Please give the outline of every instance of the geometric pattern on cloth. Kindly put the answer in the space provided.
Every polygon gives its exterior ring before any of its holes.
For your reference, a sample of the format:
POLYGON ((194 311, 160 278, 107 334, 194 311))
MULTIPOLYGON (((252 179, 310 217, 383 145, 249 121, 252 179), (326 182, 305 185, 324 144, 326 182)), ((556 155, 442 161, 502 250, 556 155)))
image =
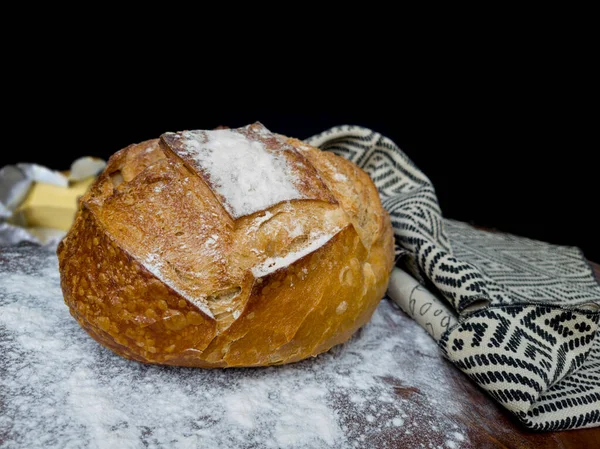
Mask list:
POLYGON ((456 258, 469 262, 477 266, 483 274, 492 298, 492 304, 515 303, 549 303, 564 306, 576 306, 585 308, 586 304, 595 309, 600 298, 600 288, 589 265, 578 248, 553 245, 526 238, 500 233, 492 233, 475 229, 469 225, 451 220, 445 220, 445 228, 453 245, 453 253, 456 258), (501 301, 495 300, 499 296, 503 297, 501 301), (502 293, 496 294, 500 288, 502 293))
MULTIPOLYGON (((523 419, 529 411, 536 408, 540 395, 568 375, 581 368, 591 350, 598 325, 598 314, 582 314, 554 306, 528 305, 511 305, 507 306, 494 306, 475 312, 444 335, 439 343, 449 359, 502 405, 523 419)), ((600 407, 600 402, 594 406, 600 407)))
POLYGON ((598 332, 597 298, 600 290, 589 265, 577 248, 559 246, 506 234, 483 232, 463 223, 447 220, 445 224, 456 257, 480 267, 485 279, 492 279, 508 293, 512 306, 494 305, 477 312, 444 335, 439 343, 449 359, 505 407, 513 412, 530 428, 538 430, 555 430, 596 426, 600 424, 600 338, 598 332), (506 381, 507 376, 518 377, 518 390, 513 387, 517 380, 506 381), (509 357, 506 348, 519 354, 519 358, 509 357), (482 327, 486 326, 484 335, 477 337, 482 327), (540 364, 546 368, 542 371, 537 368, 540 364), (523 347, 514 349, 515 343, 523 347))
POLYGON ((600 331, 598 331, 591 351, 581 368, 558 382, 547 391, 542 394, 526 415, 520 415, 520 419, 531 429, 550 431, 574 428, 595 427, 600 423, 600 331))
POLYGON ((383 204, 390 214, 396 242, 397 265, 421 283, 431 295, 416 294, 416 289, 389 288, 388 295, 416 319, 415 311, 423 309, 421 301, 431 302, 432 295, 445 302, 455 316, 454 325, 440 335, 432 331, 431 320, 417 320, 436 339, 445 356, 530 429, 557 430, 600 426, 600 340, 598 326, 600 311, 600 287, 579 249, 553 245, 529 239, 478 230, 466 224, 443 219, 432 183, 391 140, 369 129, 343 125, 307 139, 308 143, 353 161, 370 175, 378 189, 383 204))

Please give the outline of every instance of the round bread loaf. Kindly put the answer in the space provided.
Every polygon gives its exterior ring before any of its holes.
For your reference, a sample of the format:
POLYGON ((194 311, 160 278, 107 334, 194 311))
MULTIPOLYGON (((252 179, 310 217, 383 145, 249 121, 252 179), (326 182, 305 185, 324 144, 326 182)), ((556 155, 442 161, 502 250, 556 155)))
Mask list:
POLYGON ((113 155, 104 171, 81 200, 75 223, 58 248, 62 289, 71 313, 93 338, 122 356, 147 363, 205 367, 261 366, 294 362, 325 351, 346 340, 369 319, 386 289, 393 262, 393 235, 388 214, 382 207, 376 189, 368 175, 350 161, 295 140, 271 133, 260 122, 243 128, 167 133, 157 139, 130 146, 113 155))

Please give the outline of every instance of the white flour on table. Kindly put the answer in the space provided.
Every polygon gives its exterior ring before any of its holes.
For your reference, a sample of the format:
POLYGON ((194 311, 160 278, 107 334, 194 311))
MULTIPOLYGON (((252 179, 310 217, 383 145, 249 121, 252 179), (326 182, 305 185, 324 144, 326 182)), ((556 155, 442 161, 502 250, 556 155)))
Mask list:
POLYGON ((247 369, 210 370, 145 365, 123 359, 93 341, 69 314, 61 294, 56 257, 37 248, 16 248, 0 250, 0 444, 6 448, 124 448, 301 448, 406 447, 406 441, 415 442, 413 447, 436 448, 459 448, 468 443, 466 426, 460 418, 463 405, 452 394, 444 379, 447 367, 434 343, 424 331, 384 299, 370 322, 349 342, 315 358, 287 366, 247 369), (412 352, 410 364, 399 360, 401 352, 412 352))

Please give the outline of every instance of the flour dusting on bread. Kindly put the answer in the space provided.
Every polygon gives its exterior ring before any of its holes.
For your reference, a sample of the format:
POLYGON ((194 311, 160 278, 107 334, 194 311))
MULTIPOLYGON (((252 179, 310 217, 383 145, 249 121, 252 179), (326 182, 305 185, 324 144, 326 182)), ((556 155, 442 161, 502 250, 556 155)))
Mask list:
POLYGON ((209 317, 214 318, 214 316, 209 308, 203 301, 204 298, 200 299, 194 298, 177 288, 163 272, 164 263, 162 258, 156 253, 150 253, 145 259, 141 261, 142 265, 151 273, 164 284, 181 294, 187 300, 194 305, 209 317))
POLYGON ((234 218, 249 215, 284 201, 305 198, 296 186, 296 178, 289 160, 283 153, 294 150, 290 145, 281 145, 275 150, 268 150, 261 138, 269 137, 270 132, 263 127, 257 128, 256 133, 243 133, 238 130, 225 129, 209 131, 185 131, 181 133, 177 153, 187 155, 198 169, 202 170, 209 180, 213 188, 225 200, 223 205, 234 218))
POLYGON ((308 245, 295 252, 288 252, 285 256, 268 258, 261 263, 252 268, 252 272, 256 279, 257 278, 262 277, 276 271, 281 268, 287 267, 303 257, 311 253, 324 245, 337 233, 339 229, 332 233, 328 233, 315 236, 310 240, 308 245))

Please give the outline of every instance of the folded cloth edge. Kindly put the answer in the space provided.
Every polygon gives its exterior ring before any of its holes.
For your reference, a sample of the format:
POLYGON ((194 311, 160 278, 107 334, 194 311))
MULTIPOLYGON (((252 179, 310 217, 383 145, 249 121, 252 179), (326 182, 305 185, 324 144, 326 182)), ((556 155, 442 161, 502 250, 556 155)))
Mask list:
MULTIPOLYGON (((333 128, 310 138, 307 142, 351 160, 367 171, 376 182, 385 206, 391 214, 397 242, 397 253, 409 254, 407 266, 411 275, 433 289, 434 295, 414 279, 409 287, 404 287, 404 304, 398 304, 412 317, 420 323, 431 336, 442 342, 442 336, 450 336, 453 331, 468 327, 469 322, 490 310, 497 315, 504 310, 514 323, 523 317, 509 316, 519 309, 534 329, 530 336, 518 330, 525 353, 533 351, 527 345, 539 346, 539 353, 552 360, 553 355, 543 337, 534 343, 528 340, 538 332, 552 341, 553 333, 534 327, 539 323, 526 314, 542 310, 538 317, 546 327, 555 328, 555 332, 574 332, 570 341, 588 340, 566 361, 544 361, 548 388, 552 389, 584 363, 594 340, 598 313, 581 306, 600 302, 600 290, 592 291, 590 285, 575 285, 575 294, 565 293, 566 302, 559 305, 537 300, 524 305, 519 302, 521 291, 507 289, 482 273, 478 268, 453 255, 453 241, 446 236, 445 227, 454 225, 442 219, 434 189, 429 180, 392 141, 369 129, 345 125, 333 128), (489 298, 489 304, 473 310, 468 307, 480 298, 489 298), (434 320, 444 314, 446 330, 441 323, 434 320), (582 335, 576 335, 579 325, 583 326, 582 335), (582 323, 577 318, 586 318, 588 322, 582 323), (459 311, 458 319, 452 308, 459 311), (436 270, 442 264, 444 270, 436 270), (461 274, 467 281, 461 281, 461 274), (573 323, 565 325, 565 320, 573 323)), ((493 397, 515 414, 527 427, 543 430, 587 427, 600 424, 600 416, 564 416, 560 419, 550 416, 537 422, 527 418, 527 410, 535 407, 528 404, 524 407, 515 397, 519 395, 519 380, 529 381, 522 374, 508 373, 509 382, 515 381, 514 388, 508 388, 507 403, 503 403, 501 393, 493 397)), ((394 298, 394 290, 403 290, 401 283, 407 280, 395 271, 392 275, 390 297, 394 298)), ((483 326, 471 326, 472 341, 477 349, 478 339, 483 342, 486 332, 481 332, 483 326)), ((491 379, 471 377, 482 388, 491 379)), ((453 351, 451 346, 444 354, 455 364, 460 357, 451 358, 453 351)), ((502 330, 507 317, 498 317, 502 330)), ((600 404, 600 378, 597 379, 598 399, 600 404)), ((560 359, 571 351, 560 350, 562 355, 555 355, 560 359)), ((564 261, 573 255, 560 254, 564 261)), ((493 344, 487 335, 486 344, 493 344)), ((599 282, 594 278, 595 288, 599 282)), ((555 295, 560 289, 550 292, 555 295)), ((579 251, 578 259, 583 259, 579 251)), ((519 359, 517 363, 527 363, 519 359)))

